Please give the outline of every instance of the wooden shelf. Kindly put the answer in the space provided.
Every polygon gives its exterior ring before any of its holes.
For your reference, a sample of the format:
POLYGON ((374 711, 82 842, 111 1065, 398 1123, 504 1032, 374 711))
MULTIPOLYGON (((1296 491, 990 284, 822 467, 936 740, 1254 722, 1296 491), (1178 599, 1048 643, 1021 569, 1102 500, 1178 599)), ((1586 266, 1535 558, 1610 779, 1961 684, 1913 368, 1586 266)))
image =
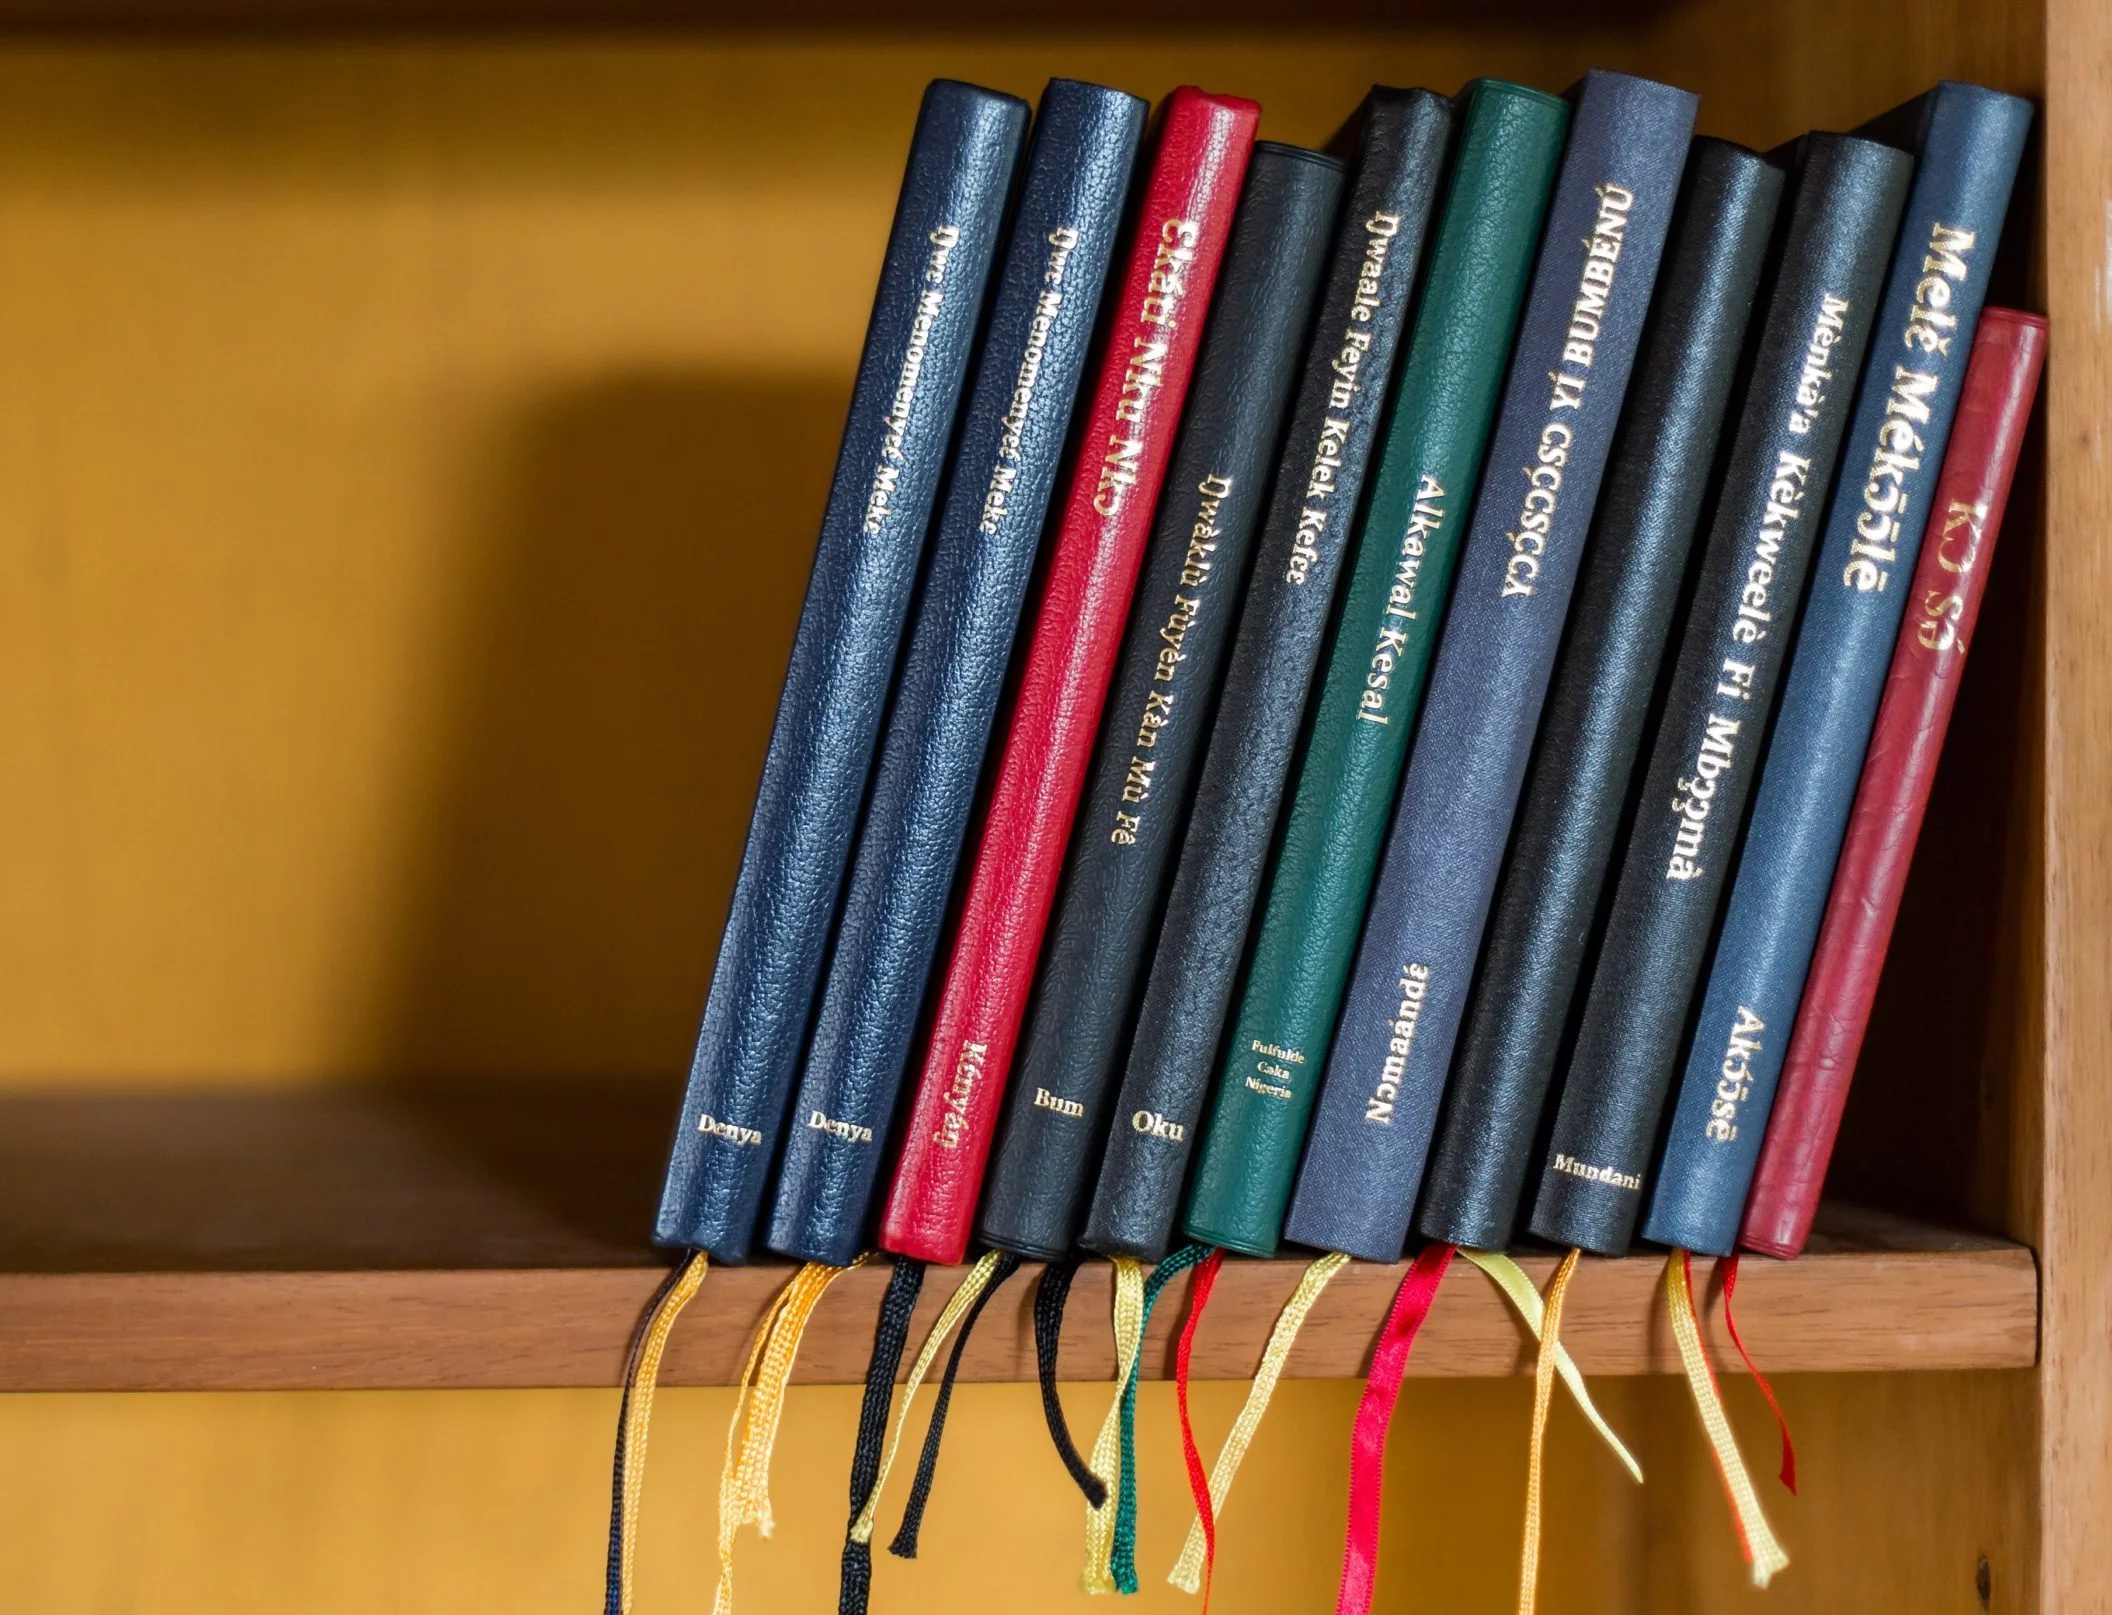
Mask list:
MULTIPOLYGON (((0 1390, 607 1386, 617 1383, 629 1329, 662 1268, 644 1240, 674 1097, 658 1084, 610 1083, 259 1096, 0 1100, 0 1390)), ((1740 1279, 1740 1328, 1772 1372, 2026 1367, 2036 1360, 2038 1285, 2031 1252, 2002 1240, 1834 1206, 1809 1254, 1792 1264, 1752 1260, 1740 1279)), ((1571 1293, 1564 1338, 1587 1373, 1646 1373, 1677 1367, 1659 1296, 1662 1256, 1586 1262, 1571 1293)), ((1415 1351, 1412 1373, 1497 1376, 1530 1368, 1529 1341, 1490 1283, 1458 1263, 1415 1351)), ((749 1334, 787 1270, 760 1266, 713 1271, 666 1358, 666 1383, 724 1384, 736 1378, 749 1334)), ((1208 1379, 1249 1376, 1300 1262, 1231 1262, 1196 1345, 1195 1373, 1208 1379)), ((1360 1375, 1401 1269, 1355 1263, 1332 1284, 1302 1338, 1289 1372, 1314 1378, 1360 1375)), ((861 1379, 885 1274, 875 1269, 841 1279, 816 1313, 798 1375, 811 1383, 861 1379)), ((1030 1267, 986 1317, 962 1366, 972 1380, 1033 1377, 1030 1267)), ((1062 1371, 1071 1380, 1111 1377, 1107 1265, 1082 1272, 1066 1324, 1062 1371)), ((1184 1295, 1171 1294, 1154 1315, 1145 1372, 1166 1376, 1184 1295)), ((956 1277, 932 1274, 916 1327, 929 1325, 956 1277)), ((1523 1264, 1543 1282, 1554 1258, 1533 1254, 1523 1264)))
MULTIPOLYGON (((982 35, 1242 28, 1302 32, 1303 18, 1276 0, 1068 0, 993 9, 977 0, 916 0, 889 8, 884 24, 870 7, 841 0, 465 0, 0 0, 0 31, 144 35, 237 31, 282 34, 355 32, 696 30, 896 34, 903 29, 972 30, 982 35)), ((1555 0, 1483 0, 1474 19, 1479 28, 1575 25, 1575 13, 1555 0)), ((1456 15, 1445 0, 1384 0, 1360 19, 1365 27, 1450 26, 1456 15)), ((1640 26, 1661 17, 1677 0, 1612 0, 1591 14, 1596 27, 1640 26)))

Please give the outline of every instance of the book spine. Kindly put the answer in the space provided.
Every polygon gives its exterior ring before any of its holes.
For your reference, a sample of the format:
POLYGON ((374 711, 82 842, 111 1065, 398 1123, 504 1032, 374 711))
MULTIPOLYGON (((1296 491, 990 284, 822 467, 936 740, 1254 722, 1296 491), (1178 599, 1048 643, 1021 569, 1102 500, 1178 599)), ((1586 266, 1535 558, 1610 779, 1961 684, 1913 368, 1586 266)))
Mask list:
POLYGON ((1191 1237, 1251 1255, 1273 1254, 1396 790, 1524 298, 1570 113, 1566 101, 1512 85, 1483 80, 1464 96, 1456 154, 1400 374, 1298 778, 1196 1166, 1184 1224, 1191 1237))
POLYGON ((1741 146, 1699 138, 1690 153, 1680 205, 1554 676, 1432 1148, 1417 1225, 1426 1237, 1468 1248, 1504 1249, 1513 1234, 1541 1120, 1642 744, 1648 712, 1716 461, 1783 188, 1783 169, 1741 146))
POLYGON ((815 557, 698 1037, 654 1228, 657 1242, 702 1248, 720 1260, 744 1260, 756 1230, 766 1178, 775 1156, 858 818, 1027 121, 1022 101, 966 85, 938 80, 926 93, 913 139, 815 557))
POLYGON ((2041 317, 1990 307, 1983 313, 1963 384, 1958 411, 1909 596, 1908 621, 1897 643, 1739 1237, 1741 1247, 1784 1258, 1799 1255, 1809 1233, 1969 649, 2044 358, 2046 322, 2041 317))
POLYGON ((1844 451, 1845 471, 1829 511, 1813 580, 1705 989, 1644 1231, 1649 1239, 1725 1255, 1733 1246, 1906 602, 1930 498, 1941 467, 2030 115, 2029 103, 1972 86, 1947 84, 1930 93, 1920 113, 1920 160, 1844 451))
POLYGON ((897 1254, 950 1264, 964 1256, 998 1110, 1061 861, 1259 117, 1254 103, 1183 87, 1168 96, 1098 382, 1057 532, 1034 632, 1022 665, 1012 722, 985 815, 926 1055, 881 1222, 880 1243, 897 1254))
POLYGON ((1050 503, 1148 108, 1137 97, 1059 79, 1042 96, 1005 257, 932 542, 932 549, 793 1105, 766 1235, 768 1248, 801 1260, 847 1264, 859 1249, 1043 524, 1050 503))
POLYGON ((1625 75, 1593 71, 1582 81, 1517 344, 1418 733, 1352 976, 1286 1229, 1291 1240, 1370 1259, 1394 1261, 1403 1246, 1499 867, 1678 193, 1697 103, 1690 93, 1625 75))
POLYGON ((1450 102, 1430 91, 1381 89, 1371 92, 1336 145, 1353 151, 1350 182, 1237 633, 1147 980, 1082 1243, 1104 1254, 1157 1260, 1173 1232, 1188 1156, 1225 1017, 1402 333, 1453 123, 1450 102))
POLYGON ((979 1237, 997 1247, 1044 1259, 1062 1256, 1075 1241, 1105 1133, 1109 1092, 1130 1031, 1142 976, 1236 621, 1237 610, 1344 186, 1343 164, 1318 152, 1260 142, 1250 165, 1079 816, 981 1213, 979 1237))
POLYGON ((1804 140, 1795 194, 1735 440, 1621 863, 1540 1174, 1530 1227, 1545 1239, 1605 1254, 1622 1255, 1632 1237, 1662 1106, 1719 904, 1841 444, 1854 383, 1870 340, 1883 274, 1911 175, 1911 161, 1890 147, 1848 137, 1815 134, 1804 140))

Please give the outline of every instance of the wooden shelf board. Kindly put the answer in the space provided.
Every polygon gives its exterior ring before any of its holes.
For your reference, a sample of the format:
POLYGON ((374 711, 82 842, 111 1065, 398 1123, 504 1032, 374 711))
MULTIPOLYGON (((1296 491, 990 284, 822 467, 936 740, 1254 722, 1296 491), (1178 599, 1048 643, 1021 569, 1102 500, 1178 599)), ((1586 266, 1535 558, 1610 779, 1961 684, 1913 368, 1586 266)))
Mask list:
MULTIPOLYGON (((0 1100, 0 1390, 610 1386, 618 1382, 629 1330, 664 1269, 644 1242, 673 1096, 663 1085, 630 1083, 407 1088, 276 1096, 0 1100)), ((1873 1212, 1830 1207, 1811 1252, 1794 1264, 1751 1259, 1740 1276, 1739 1325, 1772 1372, 2026 1367, 2037 1355, 2037 1270, 2024 1247, 1873 1212)), ((1571 1293, 1563 1337, 1586 1372, 1628 1374, 1677 1368, 1661 1298, 1662 1254, 1584 1263, 1571 1293)), ((1530 1369, 1529 1340, 1492 1284, 1462 1262, 1449 1275, 1410 1365, 1420 1375, 1497 1375, 1530 1369)), ((668 1384, 731 1383, 752 1329, 788 1268, 714 1269, 676 1334, 663 1370, 668 1384)), ((1199 1378, 1250 1376, 1301 1262, 1228 1262, 1195 1348, 1199 1378)), ((1306 1377, 1359 1376, 1402 1268, 1357 1262, 1336 1278, 1312 1316, 1288 1371, 1306 1377)), ((839 1279, 808 1329, 797 1376, 812 1383, 861 1380, 885 1272, 874 1267, 839 1279)), ((988 1312, 962 1364, 970 1380, 1032 1379, 1031 1265, 988 1312)), ((1082 1270, 1066 1321, 1061 1368, 1066 1379, 1111 1378, 1108 1266, 1082 1270)), ((1148 1376, 1170 1375, 1173 1334, 1185 1310, 1185 1278, 1156 1310, 1144 1354, 1148 1376)), ((931 1273, 915 1328, 928 1327, 959 1274, 931 1273)), ((1546 1281, 1553 1255, 1521 1257, 1536 1282, 1546 1281)), ((1713 1289, 1708 1324, 1728 1350, 1713 1289)))
MULTIPOLYGON (((968 31, 989 35, 1235 28, 1304 33, 1306 20, 1274 0, 1058 0, 995 11, 973 0, 918 0, 889 10, 883 23, 871 7, 846 0, 458 0, 0 0, 0 29, 31 33, 180 35, 203 32, 330 33, 452 31, 609 31, 614 30, 815 31, 894 38, 904 29, 968 31)), ((1577 13, 1555 0, 1484 0, 1473 21, 1479 28, 1577 29, 1577 13)), ((1457 12, 1443 0, 1385 0, 1361 20, 1366 27, 1457 27, 1457 12)), ((1590 13, 1592 28, 1638 26, 1658 19, 1676 0, 1613 0, 1590 13)))

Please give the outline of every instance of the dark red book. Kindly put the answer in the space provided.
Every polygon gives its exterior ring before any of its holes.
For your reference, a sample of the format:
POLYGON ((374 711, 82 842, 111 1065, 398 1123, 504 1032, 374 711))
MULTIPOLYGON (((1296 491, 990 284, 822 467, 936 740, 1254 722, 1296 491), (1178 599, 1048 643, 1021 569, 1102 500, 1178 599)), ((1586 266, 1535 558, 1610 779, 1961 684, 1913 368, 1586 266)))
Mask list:
POLYGON ((1873 1001, 1957 692, 2044 356, 2046 323, 2040 316, 1988 307, 1974 341, 1953 431, 1815 951, 1740 1233, 1740 1247, 1788 1259, 1800 1253, 1808 1236, 1873 1001))
POLYGON ((1184 86, 1163 103, 1150 171, 1135 217, 1132 253, 1109 313, 1104 362, 1079 442, 1031 641, 1023 660, 1013 716, 987 809, 881 1229, 884 1249, 943 1264, 963 1258, 1038 955, 1171 448, 1258 123, 1257 105, 1184 86))

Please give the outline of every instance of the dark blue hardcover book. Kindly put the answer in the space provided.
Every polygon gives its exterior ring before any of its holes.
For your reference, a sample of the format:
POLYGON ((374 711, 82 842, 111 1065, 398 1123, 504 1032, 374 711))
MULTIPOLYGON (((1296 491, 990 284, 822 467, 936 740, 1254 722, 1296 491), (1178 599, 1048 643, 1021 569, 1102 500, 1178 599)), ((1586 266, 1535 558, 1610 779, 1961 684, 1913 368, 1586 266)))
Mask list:
POLYGON ((1026 130, 1028 108, 1015 98, 943 79, 927 89, 915 131, 806 595, 713 976, 656 1219, 655 1239, 737 1262, 747 1256, 787 1106, 869 777, 872 759, 1026 130))
POLYGON ((1685 91, 1626 75, 1594 70, 1571 91, 1574 115, 1453 595, 1284 1232, 1291 1241, 1376 1261, 1394 1261, 1404 1245, 1451 1055, 1582 553, 1679 190, 1698 99, 1685 91))
POLYGON ((1969 84, 1947 82, 1857 132, 1919 156, 1808 597, 1642 1232, 1649 1240, 1718 1255, 1731 1252, 1787 1048, 1896 639, 2030 119, 2028 102, 1969 84))
POLYGON ((932 544, 932 552, 789 1121, 766 1239, 769 1249, 805 1260, 847 1264, 859 1250, 984 757, 1082 375, 1148 109, 1137 97, 1090 84, 1056 79, 1042 95, 1015 218, 932 544))

